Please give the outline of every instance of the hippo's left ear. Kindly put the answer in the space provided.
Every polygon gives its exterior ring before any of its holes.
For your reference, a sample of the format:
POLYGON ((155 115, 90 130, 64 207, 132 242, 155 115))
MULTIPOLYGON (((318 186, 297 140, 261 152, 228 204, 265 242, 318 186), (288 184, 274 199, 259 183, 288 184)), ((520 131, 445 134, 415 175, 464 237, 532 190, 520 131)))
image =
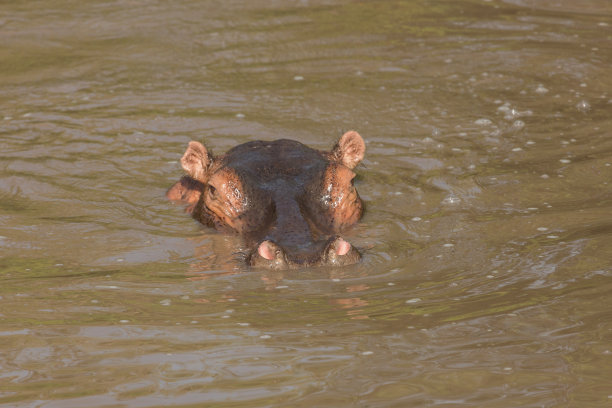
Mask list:
POLYGON ((333 158, 352 170, 363 158, 365 151, 365 144, 361 136, 355 131, 348 131, 342 136, 333 148, 331 153, 333 158))

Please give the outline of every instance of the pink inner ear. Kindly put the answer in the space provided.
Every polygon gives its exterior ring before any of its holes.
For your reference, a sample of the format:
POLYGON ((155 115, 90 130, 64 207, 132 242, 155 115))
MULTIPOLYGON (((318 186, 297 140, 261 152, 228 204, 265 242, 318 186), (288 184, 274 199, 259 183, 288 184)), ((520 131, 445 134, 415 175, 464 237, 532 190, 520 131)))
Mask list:
POLYGON ((188 147, 181 159, 181 165, 190 177, 201 182, 206 182, 208 177, 207 170, 211 163, 212 158, 205 147, 200 143, 196 141, 190 141, 188 147))
POLYGON ((351 244, 341 238, 339 238, 336 244, 336 251, 337 255, 345 255, 349 252, 351 248, 351 244))
POLYGON ((337 146, 337 154, 343 164, 352 170, 363 158, 365 151, 365 144, 361 136, 355 131, 347 131, 340 139, 337 146))
POLYGON ((260 256, 268 260, 273 260, 275 257, 275 252, 271 246, 269 241, 264 241, 259 245, 258 250, 258 252, 260 256))

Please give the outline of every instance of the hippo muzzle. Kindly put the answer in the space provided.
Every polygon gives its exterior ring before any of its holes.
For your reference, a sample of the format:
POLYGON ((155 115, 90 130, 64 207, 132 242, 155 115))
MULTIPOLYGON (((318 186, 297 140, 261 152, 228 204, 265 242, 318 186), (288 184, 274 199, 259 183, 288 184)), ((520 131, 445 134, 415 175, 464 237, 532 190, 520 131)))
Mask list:
POLYGON ((267 240, 260 243, 248 256, 247 261, 250 266, 271 269, 291 269, 312 266, 343 266, 357 263, 361 258, 360 253, 351 244, 340 237, 336 236, 328 240, 321 245, 319 241, 306 250, 299 250, 287 251, 279 245, 272 241, 267 240))

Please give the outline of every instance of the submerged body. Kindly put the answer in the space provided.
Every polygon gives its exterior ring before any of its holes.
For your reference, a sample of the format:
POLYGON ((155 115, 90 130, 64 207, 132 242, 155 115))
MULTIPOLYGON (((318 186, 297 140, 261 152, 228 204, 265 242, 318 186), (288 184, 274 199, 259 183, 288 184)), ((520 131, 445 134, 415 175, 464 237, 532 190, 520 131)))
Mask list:
POLYGON ((202 223, 222 231, 234 231, 243 236, 250 251, 246 260, 251 266, 283 269, 297 267, 324 265, 348 265, 360 260, 359 252, 338 234, 357 222, 363 213, 363 204, 353 184, 355 173, 351 170, 362 160, 366 144, 357 132, 352 131, 344 134, 330 152, 318 151, 293 140, 259 141, 249 142, 236 146, 223 155, 214 157, 201 143, 192 141, 180 161, 187 174, 167 192, 168 198, 189 204, 188 211, 202 223))

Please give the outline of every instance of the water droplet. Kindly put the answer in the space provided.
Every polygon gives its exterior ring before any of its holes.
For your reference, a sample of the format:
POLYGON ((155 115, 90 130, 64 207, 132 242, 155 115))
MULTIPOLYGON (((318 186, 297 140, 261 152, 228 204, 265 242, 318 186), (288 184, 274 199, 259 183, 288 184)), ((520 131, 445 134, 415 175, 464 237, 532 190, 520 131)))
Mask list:
POLYGON ((504 104, 497 108, 497 110, 503 113, 506 113, 510 112, 511 109, 509 104, 507 103, 504 104))
POLYGON ((407 301, 405 303, 409 304, 421 302, 420 301, 423 299, 419 298, 411 298, 413 299, 405 300, 407 301))
POLYGON ((415 222, 416 222, 423 220, 419 217, 413 217, 411 220, 415 222))
POLYGON ((452 194, 448 196, 442 201, 443 204, 447 204, 452 205, 457 204, 461 202, 460 198, 452 194))
POLYGON ((484 118, 480 118, 482 119, 479 119, 474 122, 476 125, 483 126, 487 126, 492 124, 492 121, 488 119, 484 118))
POLYGON ((520 130, 524 128, 526 123, 521 120, 517 120, 513 122, 512 127, 517 130, 520 130))
POLYGON ((567 159, 560 159, 559 161, 564 164, 568 164, 571 163, 571 160, 567 159))
POLYGON ((443 247, 449 248, 454 247, 454 244, 450 243, 445 243, 447 244, 443 244, 443 247))
POLYGON ((585 100, 581 100, 576 106, 577 109, 582 112, 585 113, 591 110, 591 105, 585 100))

